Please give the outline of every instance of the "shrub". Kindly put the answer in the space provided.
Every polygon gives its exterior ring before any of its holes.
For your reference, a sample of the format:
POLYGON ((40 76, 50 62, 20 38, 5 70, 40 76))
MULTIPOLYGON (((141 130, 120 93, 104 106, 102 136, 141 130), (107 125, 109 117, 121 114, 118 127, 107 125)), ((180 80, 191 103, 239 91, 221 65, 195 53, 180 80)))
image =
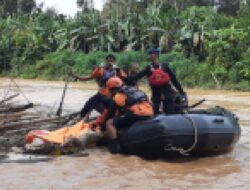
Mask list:
POLYGON ((145 53, 139 52, 125 52, 127 53, 122 53, 116 54, 117 58, 118 65, 123 69, 126 71, 128 71, 130 66, 134 63, 138 63, 140 66, 140 68, 143 68, 147 63, 147 55, 145 53))

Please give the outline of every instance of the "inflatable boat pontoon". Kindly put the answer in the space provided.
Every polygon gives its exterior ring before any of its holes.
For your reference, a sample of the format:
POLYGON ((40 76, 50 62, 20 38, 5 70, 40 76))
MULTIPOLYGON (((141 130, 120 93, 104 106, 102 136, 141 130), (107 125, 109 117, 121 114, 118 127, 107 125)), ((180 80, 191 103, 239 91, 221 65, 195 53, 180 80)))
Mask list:
POLYGON ((234 115, 222 108, 217 108, 217 112, 203 111, 194 111, 187 114, 180 114, 165 116, 167 115, 159 115, 147 120, 138 122, 131 126, 128 131, 121 133, 120 140, 122 147, 124 153, 140 155, 146 157, 167 157, 173 155, 192 155, 215 154, 231 150, 238 141, 241 133, 241 130, 238 123, 238 119, 234 115))

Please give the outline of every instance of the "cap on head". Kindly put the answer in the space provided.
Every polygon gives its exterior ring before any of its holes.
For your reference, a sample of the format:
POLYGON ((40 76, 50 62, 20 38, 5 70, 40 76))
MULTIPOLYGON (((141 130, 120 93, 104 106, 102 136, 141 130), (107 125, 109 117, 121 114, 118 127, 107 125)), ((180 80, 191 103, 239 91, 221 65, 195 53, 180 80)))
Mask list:
POLYGON ((160 49, 158 48, 150 48, 148 51, 148 55, 155 53, 160 53, 160 49))
POLYGON ((118 77, 114 77, 110 78, 106 83, 106 86, 110 89, 114 88, 118 88, 122 86, 123 85, 123 81, 118 77))

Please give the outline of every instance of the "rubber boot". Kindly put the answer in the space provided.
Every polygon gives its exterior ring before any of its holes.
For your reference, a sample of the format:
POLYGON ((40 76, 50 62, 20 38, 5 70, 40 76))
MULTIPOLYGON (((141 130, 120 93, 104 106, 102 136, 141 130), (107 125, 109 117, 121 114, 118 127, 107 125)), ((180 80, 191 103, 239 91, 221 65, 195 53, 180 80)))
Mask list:
POLYGON ((119 143, 118 139, 111 139, 108 143, 108 147, 109 151, 113 154, 119 153, 121 151, 121 147, 119 143))

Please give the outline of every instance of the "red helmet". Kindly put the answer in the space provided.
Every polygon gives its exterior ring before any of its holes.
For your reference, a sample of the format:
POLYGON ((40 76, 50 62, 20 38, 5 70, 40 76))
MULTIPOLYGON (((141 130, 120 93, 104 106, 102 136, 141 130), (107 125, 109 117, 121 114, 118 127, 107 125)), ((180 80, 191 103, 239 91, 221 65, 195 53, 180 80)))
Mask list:
POLYGON ((110 78, 106 83, 106 85, 109 89, 114 88, 118 88, 122 86, 123 85, 123 81, 118 77, 114 77, 110 78))

